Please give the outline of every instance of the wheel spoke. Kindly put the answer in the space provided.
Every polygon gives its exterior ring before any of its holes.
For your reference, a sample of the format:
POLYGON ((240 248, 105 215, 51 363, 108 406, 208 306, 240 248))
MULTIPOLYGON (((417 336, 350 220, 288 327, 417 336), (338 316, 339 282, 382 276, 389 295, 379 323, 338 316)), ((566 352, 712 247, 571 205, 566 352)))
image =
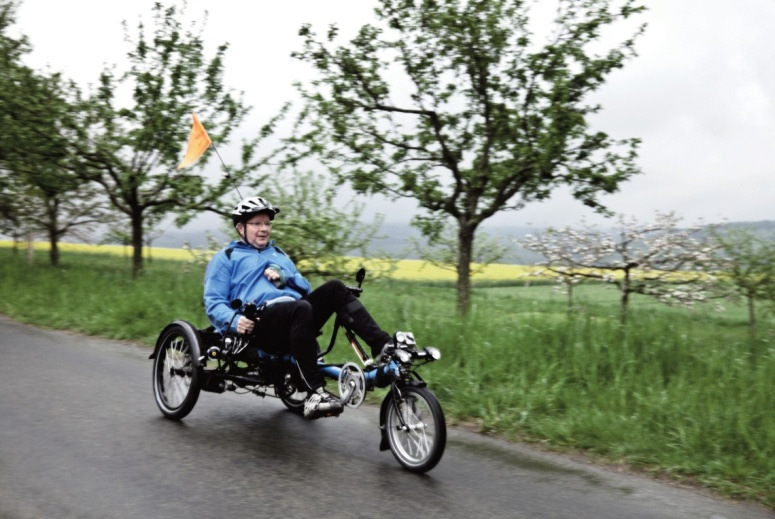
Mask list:
POLYGON ((410 406, 408 402, 402 406, 403 412, 403 418, 407 428, 405 432, 405 437, 407 445, 407 449, 413 457, 420 459, 426 455, 430 449, 430 445, 427 431, 427 427, 422 418, 422 413, 418 412, 416 399, 412 398, 412 405, 410 406))
POLYGON ((163 371, 161 374, 161 395, 165 402, 171 407, 178 407, 183 403, 190 390, 192 368, 190 351, 183 337, 177 337, 170 341, 168 345, 164 350, 164 356, 163 371))
MULTIPOLYGON (((424 394, 413 391, 404 392, 404 397, 401 401, 389 408, 388 423, 391 432, 392 446, 394 453, 401 463, 409 468, 423 470, 426 463, 434 457, 434 453, 439 449, 436 434, 437 427, 435 415, 432 411, 424 394)), ((430 461, 434 465, 436 461, 430 461)))
POLYGON ((170 326, 165 330, 154 364, 153 388, 157 404, 166 417, 178 420, 184 417, 191 411, 197 400, 200 392, 199 369, 195 364, 200 347, 196 341, 196 337, 188 327, 176 324, 170 326))

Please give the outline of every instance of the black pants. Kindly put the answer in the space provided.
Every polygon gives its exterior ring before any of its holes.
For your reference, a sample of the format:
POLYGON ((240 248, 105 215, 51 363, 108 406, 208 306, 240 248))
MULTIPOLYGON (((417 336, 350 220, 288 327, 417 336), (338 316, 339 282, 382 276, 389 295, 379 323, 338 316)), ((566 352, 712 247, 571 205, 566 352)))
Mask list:
POLYGON ((316 368, 318 348, 317 337, 319 331, 334 313, 342 317, 347 325, 371 348, 373 355, 379 352, 384 344, 390 339, 390 335, 383 331, 360 302, 346 287, 340 280, 334 280, 325 283, 300 300, 273 305, 263 311, 254 332, 259 338, 262 349, 270 351, 284 351, 292 354, 296 360, 303 378, 311 390, 324 386, 324 380, 316 368))

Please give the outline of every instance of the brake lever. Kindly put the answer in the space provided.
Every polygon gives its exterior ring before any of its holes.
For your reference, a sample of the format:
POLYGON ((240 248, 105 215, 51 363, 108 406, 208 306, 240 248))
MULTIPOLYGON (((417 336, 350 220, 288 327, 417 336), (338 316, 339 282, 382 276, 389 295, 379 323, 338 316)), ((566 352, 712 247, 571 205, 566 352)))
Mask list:
POLYGON ((361 293, 362 295, 363 290, 360 286, 356 287, 352 286, 347 286, 346 288, 356 297, 360 297, 361 293))

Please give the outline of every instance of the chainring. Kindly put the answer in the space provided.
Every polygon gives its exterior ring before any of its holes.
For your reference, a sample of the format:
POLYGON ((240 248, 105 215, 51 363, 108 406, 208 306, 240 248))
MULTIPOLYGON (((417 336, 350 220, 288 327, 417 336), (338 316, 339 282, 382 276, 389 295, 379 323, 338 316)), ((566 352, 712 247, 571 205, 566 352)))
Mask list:
POLYGON ((338 385, 339 393, 342 403, 352 408, 358 408, 363 402, 366 395, 366 383, 364 374, 360 367, 354 363, 348 362, 343 365, 338 380, 338 385), (345 396, 348 391, 352 391, 346 401, 345 396))

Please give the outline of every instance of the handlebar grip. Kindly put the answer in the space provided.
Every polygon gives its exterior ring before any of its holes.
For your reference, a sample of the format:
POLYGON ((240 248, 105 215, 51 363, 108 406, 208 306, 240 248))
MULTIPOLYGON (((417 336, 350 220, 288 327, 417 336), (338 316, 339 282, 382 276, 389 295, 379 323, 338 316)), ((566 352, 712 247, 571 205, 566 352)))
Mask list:
POLYGON ((257 312, 257 308, 255 304, 253 303, 249 303, 245 305, 243 314, 247 318, 252 320, 256 318, 257 312))

